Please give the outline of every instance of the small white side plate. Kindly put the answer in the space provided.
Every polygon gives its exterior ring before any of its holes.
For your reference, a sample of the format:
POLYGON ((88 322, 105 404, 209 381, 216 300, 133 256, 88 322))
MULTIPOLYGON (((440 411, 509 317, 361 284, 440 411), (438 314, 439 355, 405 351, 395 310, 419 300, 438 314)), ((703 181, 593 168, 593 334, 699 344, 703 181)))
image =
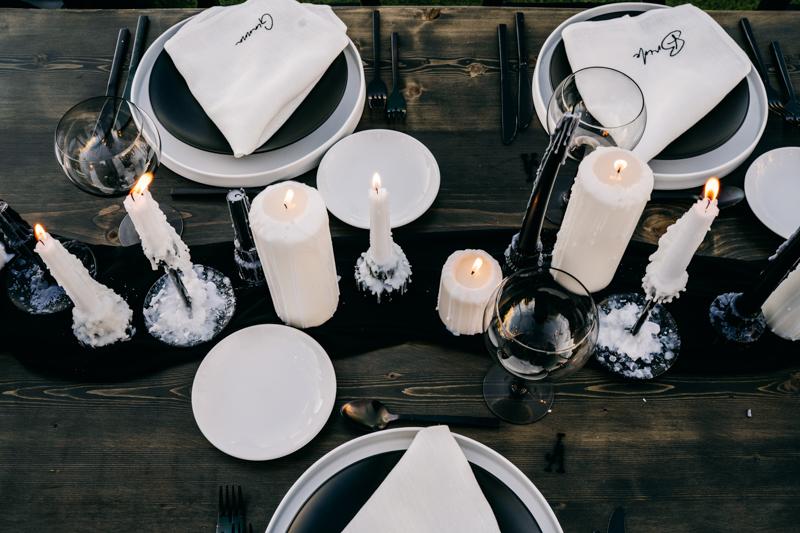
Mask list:
POLYGON ((395 228, 409 223, 421 216, 432 204, 436 197, 440 186, 440 171, 434 156, 422 143, 410 136, 393 130, 374 129, 358 132, 339 141, 323 157, 317 173, 317 186, 329 211, 344 223, 363 229, 369 229, 369 203, 368 196, 374 172, 380 174, 382 187, 388 189, 391 227, 395 228))
POLYGON ((204 436, 218 449, 232 456, 247 460, 269 460, 285 456, 303 447, 315 437, 329 418, 336 396, 336 380, 332 363, 323 348, 312 338, 302 331, 285 326, 268 324, 253 326, 239 331, 225 338, 208 353, 197 371, 192 388, 192 406, 196 422, 204 436))
POLYGON ((783 147, 764 153, 751 164, 745 176, 745 194, 748 202, 755 215, 772 231, 787 239, 800 227, 800 209, 797 204, 800 193, 800 147, 783 147))

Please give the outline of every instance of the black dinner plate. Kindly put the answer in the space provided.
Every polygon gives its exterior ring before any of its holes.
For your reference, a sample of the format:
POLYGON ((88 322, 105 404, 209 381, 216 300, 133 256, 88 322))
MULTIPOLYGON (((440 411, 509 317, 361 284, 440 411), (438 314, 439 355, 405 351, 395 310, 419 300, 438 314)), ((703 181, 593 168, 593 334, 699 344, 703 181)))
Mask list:
MULTIPOLYGON (((286 533, 340 533, 348 524, 377 489, 405 452, 401 450, 374 455, 356 462, 344 468, 325 481, 303 505, 295 517, 286 533)), ((541 529, 528 509, 515 493, 491 473, 476 465, 469 463, 484 494, 494 513, 502 533, 541 533, 541 529)))
MULTIPOLYGON (((167 52, 163 50, 155 61, 150 75, 149 90, 151 104, 157 118, 168 132, 181 141, 203 151, 230 155, 234 154, 228 142, 194 97, 167 52)), ((348 81, 348 70, 345 56, 343 51, 333 62, 317 84, 291 116, 277 132, 253 153, 262 153, 282 148, 300 140, 319 128, 331 115, 340 103, 348 81)))
MULTIPOLYGON (((747 78, 745 78, 723 98, 721 102, 704 117, 665 148, 653 159, 662 160, 684 159, 705 154, 714 150, 726 142, 738 131, 745 119, 749 108, 749 90, 747 78)), ((550 78, 553 91, 572 71, 567 56, 563 39, 555 46, 550 66, 550 78)), ((642 11, 623 11, 596 16, 588 20, 595 21, 608 20, 628 15, 637 17, 642 11)))

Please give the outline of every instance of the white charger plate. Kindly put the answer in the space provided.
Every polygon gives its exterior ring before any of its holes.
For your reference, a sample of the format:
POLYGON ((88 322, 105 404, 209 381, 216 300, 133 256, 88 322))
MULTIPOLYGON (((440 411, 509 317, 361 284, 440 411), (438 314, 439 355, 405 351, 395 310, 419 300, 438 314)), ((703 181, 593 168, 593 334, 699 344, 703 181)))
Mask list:
POLYGON ((406 134, 392 130, 374 129, 358 132, 337 142, 324 156, 317 172, 317 186, 329 211, 340 220, 358 228, 369 229, 370 220, 368 196, 374 173, 379 173, 382 187, 386 188, 389 196, 390 220, 391 227, 395 228, 409 223, 421 216, 432 204, 438 193, 440 185, 440 171, 434 156, 420 141, 406 134))
MULTIPOLYGON (((368 434, 345 443, 331 451, 316 462, 297 480, 284 497, 274 514, 265 533, 285 533, 288 529, 300 509, 309 497, 329 478, 346 467, 368 457, 387 452, 407 449, 421 428, 399 428, 368 434)), ((532 482, 514 465, 507 459, 487 446, 461 435, 452 434, 469 462, 481 467, 496 477, 514 492, 529 510, 544 533, 562 533, 562 530, 550 506, 532 482)))
POLYGON ((231 155, 210 153, 187 145, 170 134, 159 121, 152 108, 149 93, 150 72, 164 45, 190 18, 175 25, 158 37, 143 56, 132 85, 131 100, 148 114, 156 123, 161 140, 162 162, 169 169, 190 180, 209 185, 224 187, 254 187, 263 186, 279 180, 296 177, 316 167, 324 154, 335 142, 354 131, 363 113, 365 98, 365 84, 362 60, 351 40, 344 51, 347 63, 348 78, 344 94, 336 110, 319 128, 304 138, 283 148, 269 152, 237 158, 231 155))
POLYGON ((800 196, 800 147, 783 147, 764 153, 752 163, 745 175, 745 196, 756 217, 771 230, 787 240, 800 226, 800 210, 797 205, 797 200, 800 196))
POLYGON ((329 418, 336 397, 336 379, 333 365, 323 348, 312 338, 302 331, 282 325, 265 324, 242 329, 225 338, 207 354, 197 371, 192 388, 192 407, 196 422, 204 436, 218 449, 237 458, 256 461, 279 458, 300 449, 315 437, 329 418))
MULTIPOLYGON (((654 173, 655 183, 654 188, 658 190, 671 190, 689 188, 701 185, 710 177, 722 178, 737 168, 753 152, 765 129, 768 115, 766 93, 763 84, 753 67, 747 75, 749 94, 749 105, 745 119, 735 134, 719 147, 707 153, 691 158, 668 160, 653 159, 648 163, 654 173)), ((533 78, 533 101, 541 125, 547 124, 546 119, 547 106, 553 93, 550 76, 550 65, 556 45, 561 41, 563 30, 569 25, 609 13, 639 11, 645 12, 654 9, 669 9, 667 6, 643 3, 615 3, 586 10, 570 18, 557 27, 544 43, 537 60, 533 78)))

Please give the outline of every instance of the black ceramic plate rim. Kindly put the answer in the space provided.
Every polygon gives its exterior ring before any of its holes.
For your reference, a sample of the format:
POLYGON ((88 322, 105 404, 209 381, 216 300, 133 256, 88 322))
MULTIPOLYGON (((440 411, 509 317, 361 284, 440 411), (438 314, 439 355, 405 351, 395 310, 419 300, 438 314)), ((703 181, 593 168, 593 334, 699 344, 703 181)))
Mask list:
MULTIPOLYGON (((290 141, 279 143, 273 147, 268 145, 280 134, 283 128, 292 121, 296 113, 304 111, 303 105, 305 101, 300 104, 291 117, 264 143, 253 151, 253 154, 266 153, 284 148, 300 141, 321 127, 337 109, 346 91, 349 75, 349 71, 344 49, 334 60, 307 97, 313 97, 315 91, 325 83, 325 76, 333 69, 338 69, 339 76, 334 83, 338 85, 339 90, 324 113, 315 116, 313 120, 305 120, 314 124, 312 128, 298 128, 303 130, 302 135, 292 136, 290 141)), ((153 72, 165 68, 159 65, 168 60, 172 67, 166 67, 168 74, 179 76, 185 88, 185 81, 172 62, 166 49, 162 49, 156 58, 150 72, 148 82, 151 106, 158 121, 167 131, 179 141, 194 148, 205 152, 226 155, 233 155, 233 151, 224 136, 217 141, 224 141, 224 150, 221 145, 215 147, 192 139, 183 131, 172 126, 169 118, 175 115, 162 115, 164 112, 160 102, 163 97, 152 97, 160 92, 153 90, 157 78, 153 77, 153 72)), ((213 122, 202 110, 187 87, 176 95, 184 99, 188 95, 207 121, 206 127, 212 126, 221 137, 221 133, 213 122)), ((170 83, 169 88, 174 98, 175 90, 170 83)))
MULTIPOLYGON (((735 136, 745 122, 750 109, 750 89, 747 75, 719 102, 721 103, 735 91, 744 92, 744 112, 735 128, 731 129, 724 137, 719 138, 715 144, 706 146, 688 153, 670 155, 669 152, 674 142, 679 141, 686 133, 690 133, 697 123, 693 125, 661 152, 652 159, 656 161, 680 161, 702 156, 717 150, 735 136)), ((580 22, 617 19, 626 16, 634 17, 650 11, 651 9, 637 10, 635 5, 626 5, 622 10, 602 13, 593 17, 576 22, 580 22)), ((546 69, 551 91, 555 92, 555 90, 562 80, 556 83, 552 75, 553 62, 559 50, 563 45, 563 38, 561 34, 552 46, 552 53, 546 69)), ((711 114, 718 110, 716 106, 708 113, 711 114)), ((698 123, 702 122, 707 117, 703 116, 698 123)), ((548 103, 544 102, 546 108, 548 103)))
MULTIPOLYGON (((320 483, 299 507, 293 517, 286 531, 291 530, 298 518, 309 503, 327 484, 332 479, 349 469, 353 468, 365 462, 390 454, 395 454, 399 452, 405 453, 408 449, 390 450, 372 454, 357 460, 337 470, 320 483)), ((499 483, 506 487, 509 492, 518 500, 520 505, 524 507, 531 519, 541 531, 541 527, 530 509, 508 485, 491 472, 480 466, 468 460, 471 468, 476 468, 484 474, 489 476, 499 483)))

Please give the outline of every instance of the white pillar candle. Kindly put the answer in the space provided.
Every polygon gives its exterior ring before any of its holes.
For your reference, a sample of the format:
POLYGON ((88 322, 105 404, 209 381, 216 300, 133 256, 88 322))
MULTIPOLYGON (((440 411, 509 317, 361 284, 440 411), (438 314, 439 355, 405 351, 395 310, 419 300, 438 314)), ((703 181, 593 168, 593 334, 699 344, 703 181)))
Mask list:
POLYGON ((319 326, 332 317, 338 306, 339 291, 327 210, 321 195, 316 189, 300 183, 290 181, 269 186, 253 199, 249 215, 249 221, 275 309, 279 317, 288 325, 303 328, 319 326))
POLYGON ((194 277, 188 248, 167 220, 166 216, 152 196, 148 188, 153 176, 148 173, 142 176, 125 199, 123 203, 140 237, 143 252, 150 261, 153 270, 157 270, 163 261, 168 267, 181 271, 185 276, 194 277))
POLYGON ((41 225, 36 224, 35 229, 38 241, 34 249, 39 255, 54 278, 74 303, 73 314, 73 333, 82 343, 94 347, 104 346, 128 337, 128 329, 133 313, 125 301, 115 292, 93 279, 81 261, 75 256, 67 251, 59 241, 45 232, 41 225))
POLYGON ((501 267, 497 261, 483 250, 463 250, 452 253, 444 265, 441 276, 437 308, 441 319, 451 333, 470 335, 482 332, 484 310, 492 293, 502 279, 501 267))
POLYGON ((697 201, 684 215, 668 228, 666 232, 659 240, 658 249, 650 258, 643 281, 643 288, 648 296, 660 302, 669 302, 685 289, 688 278, 687 267, 719 213, 716 197, 719 190, 719 181, 714 177, 707 182, 704 198, 697 201))
POLYGON ((381 182, 379 174, 375 173, 372 179, 372 186, 369 191, 370 219, 370 254, 372 259, 376 265, 381 266, 386 265, 392 258, 392 244, 388 193, 386 189, 381 187, 381 182))
POLYGON ((772 332, 785 339, 793 341, 800 340, 800 267, 797 267, 787 276, 770 296, 763 305, 762 309, 768 325, 772 332))
MULTIPOLYGON (((553 251, 552 266, 567 272, 576 278, 591 292, 602 290, 610 283, 650 196, 654 182, 653 173, 645 161, 629 151, 617 148, 599 147, 581 162, 569 199, 567 210, 553 251)), ((555 279, 569 290, 581 291, 570 278, 556 273, 555 279)))

